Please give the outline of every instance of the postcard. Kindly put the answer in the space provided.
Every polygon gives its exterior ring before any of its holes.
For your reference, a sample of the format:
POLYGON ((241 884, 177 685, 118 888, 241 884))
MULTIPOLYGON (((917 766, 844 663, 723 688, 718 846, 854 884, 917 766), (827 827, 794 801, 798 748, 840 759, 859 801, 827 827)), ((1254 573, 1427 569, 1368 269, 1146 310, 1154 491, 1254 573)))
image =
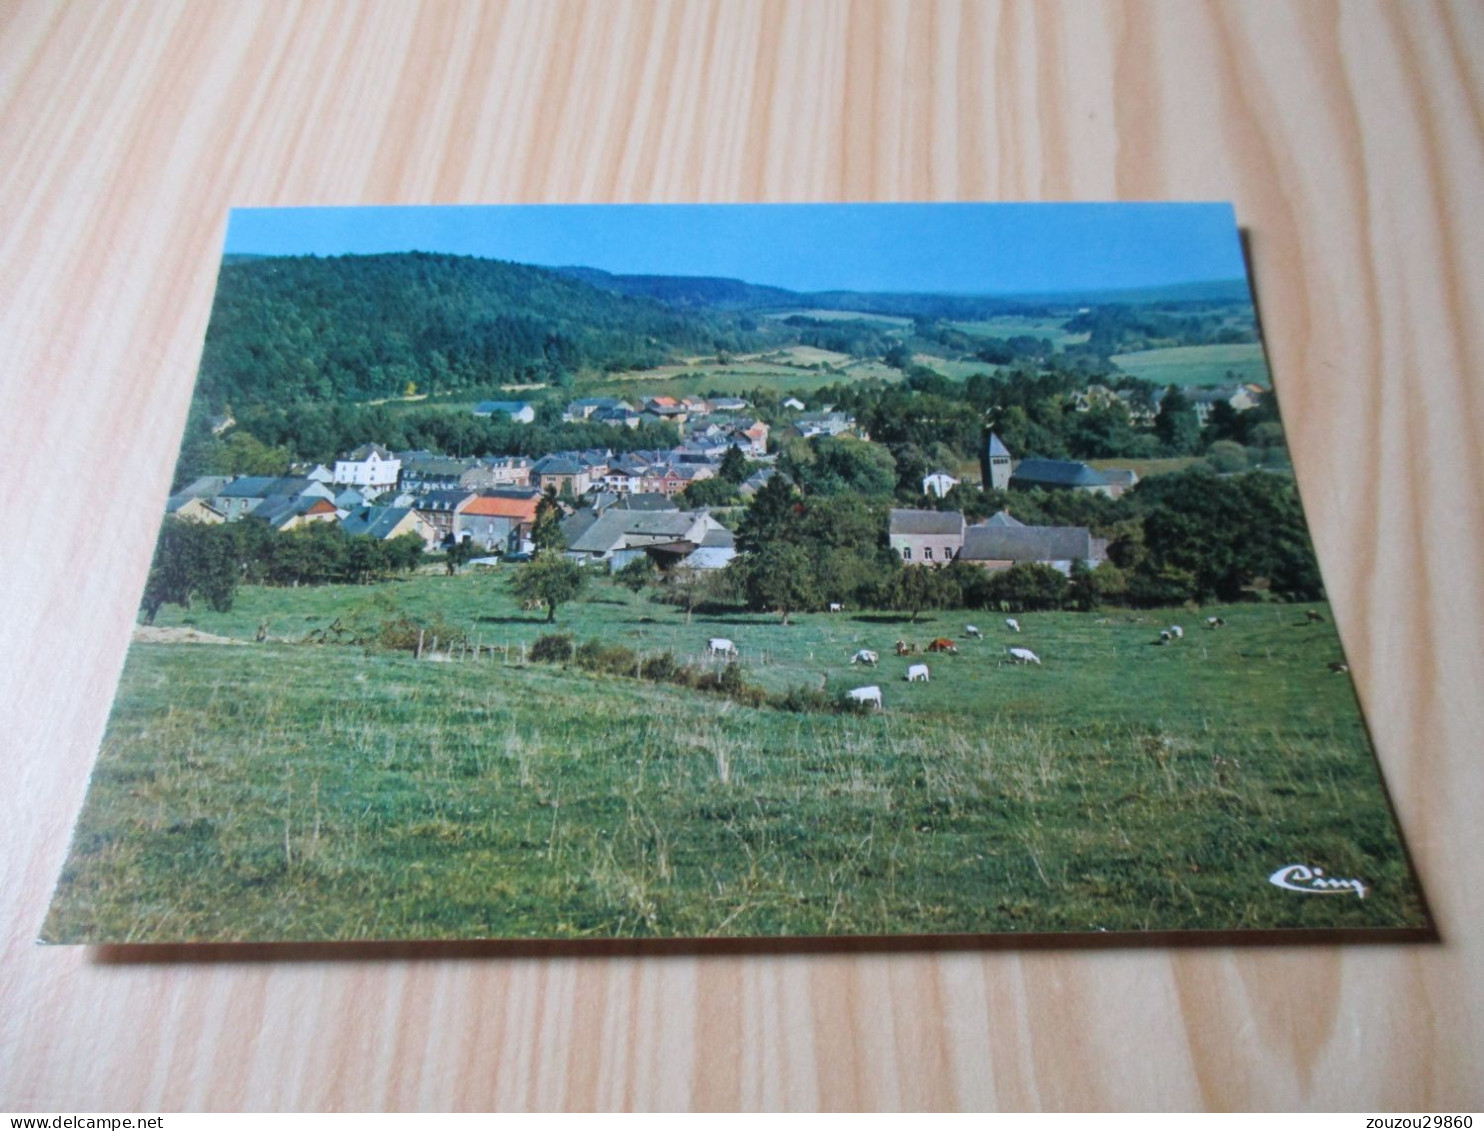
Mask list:
POLYGON ((1304 520, 1232 209, 1225 204, 930 205, 259 208, 232 212, 196 389, 116 701, 42 939, 60 943, 321 940, 920 937, 1193 938, 1426 937, 1432 928, 1372 751, 1304 520))

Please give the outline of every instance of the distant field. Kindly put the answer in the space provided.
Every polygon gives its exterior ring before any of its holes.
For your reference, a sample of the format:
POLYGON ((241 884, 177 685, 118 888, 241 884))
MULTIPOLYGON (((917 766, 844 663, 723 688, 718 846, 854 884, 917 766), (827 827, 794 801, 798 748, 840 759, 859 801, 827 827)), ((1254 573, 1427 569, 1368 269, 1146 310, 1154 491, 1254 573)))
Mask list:
POLYGON ((949 323, 954 327, 974 336, 1006 338, 1023 335, 1049 339, 1056 348, 1071 344, 1080 344, 1088 340, 1089 335, 1085 333, 1069 333, 1063 327, 1068 318, 1031 318, 1006 315, 983 321, 964 321, 949 323))
POLYGON ((271 642, 247 647, 151 644, 132 648, 47 937, 55 940, 841 934, 1417 924, 1419 913, 1347 680, 1326 670, 1340 648, 1330 625, 1305 625, 1302 606, 1222 607, 1229 628, 1205 633, 1189 611, 1025 614, 1015 637, 991 614, 935 613, 914 624, 885 613, 806 614, 788 628, 760 614, 684 615, 602 582, 559 615, 557 628, 647 652, 669 650, 697 661, 710 635, 737 641, 747 680, 770 688, 880 685, 887 710, 866 718, 757 709, 669 686, 518 662, 521 647, 550 629, 516 607, 500 572, 359 587, 244 589, 233 612, 192 616, 203 631, 249 640, 266 617, 271 642), (351 647, 296 644, 311 627, 390 608, 442 615, 488 644, 510 645, 508 659, 436 663, 351 647), (1268 873, 1290 861, 1310 861, 1373 885, 1367 899, 1297 897, 1266 884, 1268 873), (933 681, 908 685, 890 645, 899 635, 920 644, 939 634, 959 640, 960 654, 928 658, 933 681), (1043 668, 1000 665, 1009 642, 1037 650, 1043 668), (1155 647, 1157 629, 1177 619, 1189 630, 1176 647, 1155 647), (847 662, 860 646, 883 653, 874 671, 847 662), (965 620, 978 620, 987 640, 964 639, 965 620))
POLYGON ((1271 386, 1271 378, 1259 343, 1181 347, 1116 355, 1112 359, 1120 368, 1131 375, 1163 385, 1195 386, 1226 383, 1231 380, 1230 373, 1235 373, 1237 381, 1271 386))
POLYGON ((912 325, 912 319, 890 315, 851 311, 815 309, 800 309, 780 312, 769 312, 765 317, 781 320, 794 316, 801 316, 821 321, 861 321, 898 327, 912 325))
POLYGON ((999 366, 978 360, 966 360, 948 359, 929 354, 918 354, 912 359, 917 363, 953 380, 963 380, 974 374, 993 374, 999 371, 999 366))
POLYGON ((596 395, 599 391, 626 397, 699 395, 714 389, 724 394, 741 395, 755 388, 765 388, 781 393, 797 392, 805 394, 826 386, 870 378, 894 381, 902 379, 900 371, 876 362, 853 361, 847 355, 804 347, 792 347, 784 352, 789 358, 787 364, 769 360, 774 353, 738 358, 726 365, 702 363, 694 365, 672 365, 617 374, 611 380, 583 385, 584 395, 596 395), (819 364, 836 368, 815 370, 804 367, 819 364))

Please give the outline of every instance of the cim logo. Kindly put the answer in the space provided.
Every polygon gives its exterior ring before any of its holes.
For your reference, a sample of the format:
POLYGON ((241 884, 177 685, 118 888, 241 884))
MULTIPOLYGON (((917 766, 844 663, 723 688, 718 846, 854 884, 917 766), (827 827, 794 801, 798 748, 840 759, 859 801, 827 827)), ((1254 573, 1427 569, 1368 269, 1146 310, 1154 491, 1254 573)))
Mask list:
POLYGON ((1343 879, 1326 877, 1322 869, 1314 868, 1301 864, 1289 864, 1278 869, 1267 878, 1270 883, 1285 890, 1308 894, 1355 894, 1361 898, 1365 897, 1368 887, 1359 879, 1343 879))

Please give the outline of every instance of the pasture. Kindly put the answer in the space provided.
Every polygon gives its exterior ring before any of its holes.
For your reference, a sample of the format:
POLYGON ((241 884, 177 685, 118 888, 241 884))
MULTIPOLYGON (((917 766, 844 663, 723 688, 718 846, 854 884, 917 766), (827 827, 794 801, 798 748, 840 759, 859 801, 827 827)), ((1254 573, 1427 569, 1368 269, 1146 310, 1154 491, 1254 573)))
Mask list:
MULTIPOLYGON (((747 682, 769 688, 881 686, 884 711, 852 716, 754 708, 692 690, 544 664, 520 664, 521 648, 551 629, 513 602, 498 571, 355 587, 243 590, 232 612, 189 617, 203 632, 249 640, 266 618, 270 642, 252 646, 141 644, 132 648, 46 938, 62 941, 867 934, 1420 925, 1422 917, 1347 680, 1326 668, 1341 653, 1330 625, 1305 623, 1306 606, 1246 605, 1190 612, 1024 613, 1012 635, 999 615, 937 612, 918 619, 850 610, 778 618, 729 612, 691 617, 601 581, 558 615, 557 630, 703 663, 709 637, 735 640, 747 682), (417 662, 409 654, 300 642, 314 628, 391 609, 444 619, 503 652, 476 662, 417 662), (1306 898, 1266 883, 1274 868, 1297 861, 1369 882, 1368 898, 1306 898), (922 645, 939 635, 957 642, 957 655, 894 656, 898 637, 922 645), (1009 644, 1035 649, 1041 668, 1003 663, 1009 644), (1181 619, 1188 631, 1175 646, 1157 646, 1159 628, 1181 619), (909 663, 927 663, 930 681, 906 683, 909 663), (875 668, 849 662, 861 648, 880 654, 875 668), (1196 626, 1218 612, 1229 627, 1208 632, 1196 626)), ((186 622, 170 607, 160 625, 186 622)))
POLYGON ((1159 385, 1195 386, 1227 384, 1234 381, 1271 387, 1271 377, 1260 342, 1234 344, 1178 347, 1115 355, 1111 360, 1126 373, 1159 385))

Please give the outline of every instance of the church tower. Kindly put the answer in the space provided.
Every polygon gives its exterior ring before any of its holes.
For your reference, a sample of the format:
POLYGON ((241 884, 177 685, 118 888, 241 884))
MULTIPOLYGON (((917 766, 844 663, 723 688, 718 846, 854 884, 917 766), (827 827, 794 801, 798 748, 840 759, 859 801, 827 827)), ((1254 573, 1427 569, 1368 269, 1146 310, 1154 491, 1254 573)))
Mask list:
POLYGON ((1011 454, 995 433, 986 429, 981 452, 981 466, 982 482, 984 490, 1007 490, 1011 475, 1011 454))

